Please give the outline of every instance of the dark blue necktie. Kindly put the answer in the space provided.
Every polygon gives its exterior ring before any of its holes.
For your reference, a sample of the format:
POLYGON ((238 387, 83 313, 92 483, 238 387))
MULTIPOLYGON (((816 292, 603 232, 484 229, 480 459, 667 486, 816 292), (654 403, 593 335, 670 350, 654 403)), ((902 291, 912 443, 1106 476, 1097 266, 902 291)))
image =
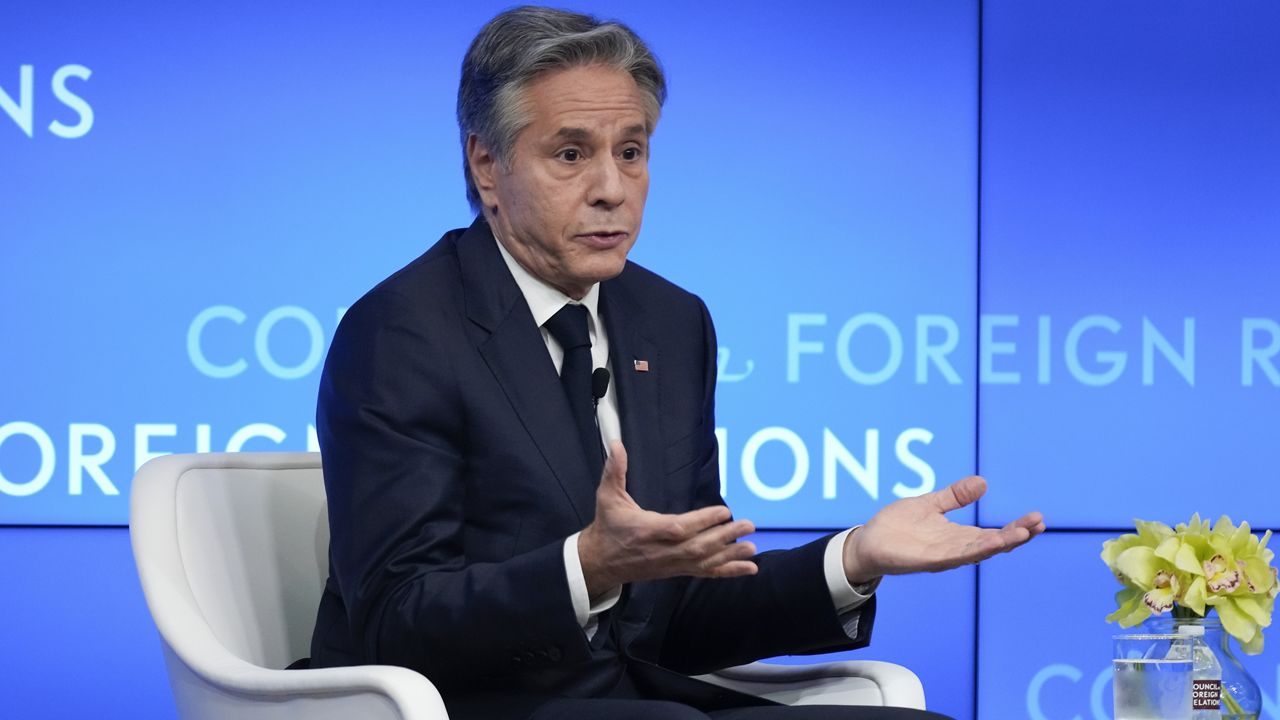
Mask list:
POLYGON ((595 400, 592 394, 592 381, 593 365, 588 327, 588 311, 584 305, 567 304, 552 317, 544 325, 561 346, 564 352, 560 375, 562 385, 570 405, 593 481, 598 482, 602 474, 604 455, 601 436, 596 423, 595 400))

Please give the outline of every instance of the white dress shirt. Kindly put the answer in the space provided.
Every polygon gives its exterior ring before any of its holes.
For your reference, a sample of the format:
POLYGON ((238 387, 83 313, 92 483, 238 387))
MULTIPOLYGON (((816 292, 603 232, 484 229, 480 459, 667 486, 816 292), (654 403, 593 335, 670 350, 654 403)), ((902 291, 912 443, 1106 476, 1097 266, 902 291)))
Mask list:
MULTIPOLYGON (((594 368, 608 367, 609 347, 607 334, 598 314, 599 284, 594 284, 580 301, 572 299, 532 274, 515 260, 500 241, 496 241, 500 252, 524 297, 537 324, 558 373, 563 365, 563 349, 543 324, 567 304, 581 304, 588 310, 588 329, 594 368)), ((563 553, 570 594, 577 619, 588 638, 594 637, 598 624, 598 615, 616 604, 621 594, 621 586, 612 589, 592 603, 589 597, 578 552, 578 533, 574 533, 564 542, 563 553)), ((844 616, 857 608, 869 598, 879 583, 878 579, 855 588, 848 581, 843 569, 842 554, 845 539, 856 527, 838 534, 830 540, 824 554, 824 576, 837 613, 844 616)), ((607 454, 611 441, 622 440, 616 393, 616 383, 609 383, 605 396, 597 404, 597 421, 607 454)), ((846 633, 851 637, 856 635, 859 615, 853 614, 842 618, 846 633)))

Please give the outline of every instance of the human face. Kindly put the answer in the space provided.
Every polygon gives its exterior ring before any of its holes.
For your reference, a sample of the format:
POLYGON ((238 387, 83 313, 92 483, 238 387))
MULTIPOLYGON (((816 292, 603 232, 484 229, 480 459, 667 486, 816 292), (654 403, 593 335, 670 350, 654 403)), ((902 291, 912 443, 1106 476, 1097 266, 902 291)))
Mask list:
POLYGON ((474 136, 468 141, 468 154, 487 220, 508 252, 528 271, 572 298, 581 299, 594 284, 620 274, 639 232, 648 188, 649 135, 654 120, 647 115, 644 95, 629 74, 616 69, 595 65, 550 72, 534 80, 525 89, 525 110, 530 121, 517 137, 505 171, 474 136))

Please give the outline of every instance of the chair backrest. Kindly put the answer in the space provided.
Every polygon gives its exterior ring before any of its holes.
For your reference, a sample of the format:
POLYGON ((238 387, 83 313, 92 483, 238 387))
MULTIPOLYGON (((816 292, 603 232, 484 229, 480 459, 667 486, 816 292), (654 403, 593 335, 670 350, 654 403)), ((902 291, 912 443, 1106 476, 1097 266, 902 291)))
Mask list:
POLYGON ((184 623, 190 625, 194 617, 201 617, 220 644, 237 657, 261 667, 280 669, 308 654, 317 606, 327 574, 328 522, 323 479, 318 453, 240 453, 165 456, 140 469, 133 490, 131 518, 135 556, 149 605, 167 642, 178 647, 184 623), (180 614, 166 605, 185 605, 180 614))

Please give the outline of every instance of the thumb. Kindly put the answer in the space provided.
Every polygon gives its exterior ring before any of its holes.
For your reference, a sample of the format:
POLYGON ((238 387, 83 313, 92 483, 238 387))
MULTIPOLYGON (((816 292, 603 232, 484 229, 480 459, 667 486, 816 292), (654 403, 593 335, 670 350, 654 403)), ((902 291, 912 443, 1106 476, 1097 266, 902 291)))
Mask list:
POLYGON ((608 456, 604 466, 600 486, 602 490, 606 488, 621 494, 626 495, 627 454, 623 445, 620 440, 615 440, 610 443, 608 456))
POLYGON ((946 513, 964 507, 976 501, 985 494, 987 487, 985 479, 979 476, 968 476, 932 494, 939 512, 946 513))

